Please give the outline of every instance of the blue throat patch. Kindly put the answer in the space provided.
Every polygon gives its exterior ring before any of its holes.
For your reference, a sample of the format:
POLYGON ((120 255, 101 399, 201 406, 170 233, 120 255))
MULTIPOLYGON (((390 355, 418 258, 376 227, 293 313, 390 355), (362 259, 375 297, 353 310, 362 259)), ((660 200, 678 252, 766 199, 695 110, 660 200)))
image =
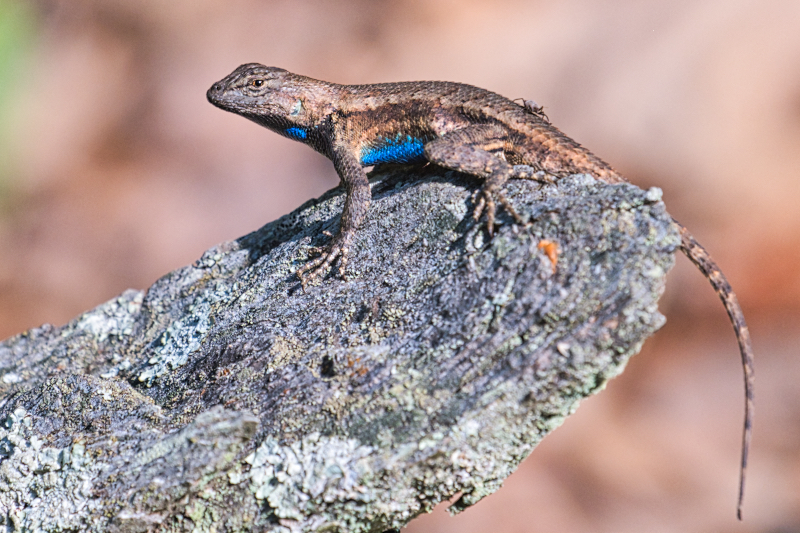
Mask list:
POLYGON ((420 162, 424 160, 423 139, 407 135, 400 135, 393 139, 388 139, 379 137, 375 143, 362 147, 360 161, 362 165, 369 166, 384 163, 405 163, 420 162))
POLYGON ((297 127, 290 127, 285 130, 285 134, 291 138, 297 140, 305 140, 307 137, 307 133, 304 129, 297 127))

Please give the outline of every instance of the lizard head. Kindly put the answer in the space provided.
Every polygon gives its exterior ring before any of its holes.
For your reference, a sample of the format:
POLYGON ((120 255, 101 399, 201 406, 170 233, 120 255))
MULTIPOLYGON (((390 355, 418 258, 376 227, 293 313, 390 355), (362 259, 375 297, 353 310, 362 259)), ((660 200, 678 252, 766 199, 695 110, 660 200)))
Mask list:
POLYGON ((314 104, 316 91, 323 89, 323 83, 306 77, 297 75, 277 67, 269 67, 255 63, 241 65, 225 78, 212 85, 207 94, 208 101, 220 108, 243 116, 271 129, 282 131, 291 126, 311 126, 319 117, 314 104))

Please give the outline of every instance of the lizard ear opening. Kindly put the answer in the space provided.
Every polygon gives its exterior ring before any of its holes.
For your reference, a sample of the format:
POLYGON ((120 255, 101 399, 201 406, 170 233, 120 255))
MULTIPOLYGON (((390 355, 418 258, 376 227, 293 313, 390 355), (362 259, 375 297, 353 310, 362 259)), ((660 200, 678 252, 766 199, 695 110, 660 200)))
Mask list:
POLYGON ((299 115, 304 111, 304 107, 303 102, 301 99, 297 99, 290 112, 290 116, 295 116, 299 115))

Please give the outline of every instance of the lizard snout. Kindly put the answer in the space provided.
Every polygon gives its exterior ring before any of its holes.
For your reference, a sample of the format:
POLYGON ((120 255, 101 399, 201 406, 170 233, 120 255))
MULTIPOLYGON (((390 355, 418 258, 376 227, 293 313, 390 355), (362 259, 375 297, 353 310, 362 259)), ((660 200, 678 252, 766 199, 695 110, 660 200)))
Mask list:
POLYGON ((220 102, 222 95, 223 95, 225 86, 222 81, 220 81, 213 84, 209 89, 206 94, 208 101, 216 105, 220 102))

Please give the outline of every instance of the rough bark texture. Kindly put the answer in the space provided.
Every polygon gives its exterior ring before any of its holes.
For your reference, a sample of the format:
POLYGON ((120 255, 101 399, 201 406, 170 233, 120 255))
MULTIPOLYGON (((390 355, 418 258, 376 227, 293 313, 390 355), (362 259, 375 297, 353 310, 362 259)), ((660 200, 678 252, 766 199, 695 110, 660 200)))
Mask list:
POLYGON ((336 231, 343 201, 341 190, 333 191, 249 235, 210 249, 193 265, 169 273, 145 292, 130 290, 59 328, 45 325, 0 343, 0 520, 9 531, 379 531, 400 527, 441 501, 461 493, 453 509, 461 510, 496 490, 541 439, 576 408, 581 399, 601 389, 664 321, 656 306, 680 240, 655 188, 646 192, 627 184, 608 186, 585 176, 571 176, 550 187, 519 180, 508 185, 508 197, 530 226, 516 228, 502 212, 503 225, 491 241, 471 217, 473 180, 429 166, 426 170, 390 169, 372 178, 374 200, 354 247, 345 281, 332 275, 303 292, 292 273, 308 258, 309 245, 325 243, 322 230, 336 231), (559 244, 557 266, 537 246, 542 238, 559 244))

